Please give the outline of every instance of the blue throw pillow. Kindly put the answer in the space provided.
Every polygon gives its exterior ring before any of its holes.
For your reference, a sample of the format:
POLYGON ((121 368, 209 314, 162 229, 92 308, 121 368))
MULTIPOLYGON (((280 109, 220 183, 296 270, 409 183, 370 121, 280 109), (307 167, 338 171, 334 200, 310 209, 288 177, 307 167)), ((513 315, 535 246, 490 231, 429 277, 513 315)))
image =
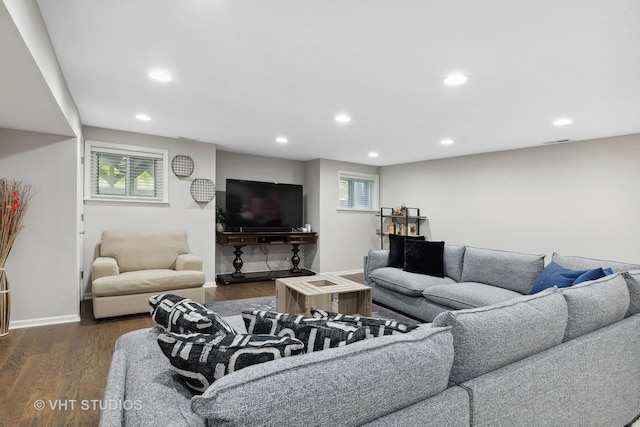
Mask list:
POLYGON ((597 269, 588 270, 576 278, 573 284, 577 284, 588 281, 593 280, 599 279, 608 275, 602 268, 595 268, 597 269))
POLYGON ((596 280, 612 273, 611 269, 605 269, 599 268, 588 270, 572 270, 563 267, 554 262, 550 262, 543 270, 535 281, 533 287, 529 293, 530 295, 555 286, 559 288, 569 287, 576 284, 591 280, 596 280))
POLYGON ((535 281, 533 286, 529 293, 531 295, 542 291, 548 288, 555 286, 562 288, 571 286, 573 283, 584 271, 579 271, 567 269, 554 262, 550 262, 542 271, 535 281))

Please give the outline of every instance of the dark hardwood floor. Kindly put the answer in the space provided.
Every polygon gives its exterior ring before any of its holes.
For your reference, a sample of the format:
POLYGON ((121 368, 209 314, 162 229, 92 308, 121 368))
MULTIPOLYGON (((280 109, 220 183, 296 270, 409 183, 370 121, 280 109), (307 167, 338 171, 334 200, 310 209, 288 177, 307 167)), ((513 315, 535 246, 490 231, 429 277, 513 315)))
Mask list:
MULTIPOLYGON (((8 335, 0 339, 0 426, 97 426, 100 414, 100 406, 115 342, 124 333, 155 325, 148 314, 135 315, 99 320, 93 318, 91 300, 81 302, 81 322, 10 330, 8 335)), ((268 281, 206 288, 206 302, 276 295, 274 281, 268 281)), ((362 274, 344 276, 362 283, 362 274)))

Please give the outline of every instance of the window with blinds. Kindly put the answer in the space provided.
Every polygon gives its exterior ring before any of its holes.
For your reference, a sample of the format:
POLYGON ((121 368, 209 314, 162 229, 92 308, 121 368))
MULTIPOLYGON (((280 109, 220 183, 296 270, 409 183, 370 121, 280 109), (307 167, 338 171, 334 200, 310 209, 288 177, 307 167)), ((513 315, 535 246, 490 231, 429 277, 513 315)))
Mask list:
POLYGON ((355 210, 376 211, 378 202, 378 176, 374 175, 343 171, 339 171, 339 189, 338 193, 339 197, 338 205, 338 209, 347 210, 355 210))
POLYGON ((124 146, 106 143, 87 141, 85 152, 85 199, 89 200, 162 203, 168 203, 168 187, 167 182, 168 172, 168 151, 144 147, 124 146))

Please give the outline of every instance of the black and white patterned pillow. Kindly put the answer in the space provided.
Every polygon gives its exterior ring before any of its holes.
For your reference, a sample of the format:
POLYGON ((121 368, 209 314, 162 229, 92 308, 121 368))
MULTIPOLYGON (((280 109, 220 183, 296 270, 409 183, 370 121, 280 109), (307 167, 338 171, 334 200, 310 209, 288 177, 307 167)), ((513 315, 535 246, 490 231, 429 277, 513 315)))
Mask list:
POLYGON ((395 320, 349 315, 325 311, 312 308, 311 313, 314 319, 329 320, 363 326, 367 328, 367 338, 377 337, 408 332, 419 327, 421 325, 412 323, 395 321, 395 320))
POLYGON ((366 328, 356 325, 311 318, 299 315, 259 310, 246 311, 242 314, 248 333, 287 336, 298 339, 304 343, 306 353, 346 345, 366 338, 366 328))
POLYGON ((155 322, 166 331, 183 334, 186 333, 200 333, 224 335, 235 334, 235 330, 224 320, 216 313, 197 302, 174 294, 162 294, 149 297, 150 311, 151 315, 155 322))
POLYGON ((223 376, 252 365, 274 360, 283 357, 291 356, 303 353, 304 345, 299 340, 284 336, 237 334, 230 335, 190 334, 160 333, 157 340, 162 351, 169 360, 173 370, 179 375, 187 386, 195 393, 201 394, 216 380, 223 376))

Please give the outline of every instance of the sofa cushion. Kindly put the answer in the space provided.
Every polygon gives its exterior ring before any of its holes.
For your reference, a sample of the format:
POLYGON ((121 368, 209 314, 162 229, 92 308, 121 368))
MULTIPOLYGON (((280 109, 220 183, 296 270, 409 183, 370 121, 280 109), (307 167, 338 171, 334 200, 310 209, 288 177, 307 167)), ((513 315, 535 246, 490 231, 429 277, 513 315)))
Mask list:
POLYGON ((121 273, 130 271, 156 269, 175 269, 177 255, 189 253, 187 235, 184 230, 155 230, 143 231, 121 230, 107 230, 102 233, 100 248, 100 256, 115 258, 118 264, 121 273))
POLYGON ((500 287, 524 294, 528 294, 534 282, 544 268, 544 255, 537 255, 472 247, 466 246, 465 250, 461 282, 478 282, 500 287))
POLYGON ((424 236, 404 236, 400 235, 390 234, 389 237, 389 249, 388 266, 392 267, 403 268, 405 261, 405 244, 406 240, 413 240, 424 241, 424 236))
POLYGON ((630 305, 629 291, 625 280, 619 272, 615 274, 595 281, 582 283, 562 290, 568 307, 568 321, 564 341, 570 340, 623 319, 630 305))
POLYGON ((177 372, 189 388, 196 393, 202 393, 215 381, 223 376, 252 365, 263 363, 277 358, 301 354, 304 348, 303 343, 294 338, 268 335, 251 335, 247 334, 227 335, 160 333, 156 339, 162 351, 169 360, 173 370, 177 372))
POLYGON ((563 267, 552 261, 544 268, 534 283, 528 294, 533 294, 552 287, 565 288, 586 281, 602 278, 606 275, 602 268, 587 270, 574 270, 563 267))
POLYGON ((103 277, 92 282, 92 292, 94 296, 115 296, 154 292, 161 293, 165 291, 198 287, 202 286, 205 282, 205 275, 203 272, 190 270, 184 271, 178 271, 167 269, 157 269, 155 270, 131 271, 115 276, 111 276, 103 277))
POLYGON ((370 280, 379 286, 409 296, 421 296, 424 290, 432 286, 456 282, 452 279, 447 277, 442 278, 420 274, 407 272, 397 268, 389 267, 385 267, 373 271, 370 275, 370 280))
POLYGON ((421 241, 415 240, 407 240, 405 243, 405 260, 403 270, 416 273, 439 277, 444 277, 443 252, 444 254, 444 242, 421 241))
POLYGON ((461 281, 463 266, 463 261, 465 249, 465 246, 459 245, 451 245, 445 244, 444 253, 443 255, 444 271, 445 276, 449 277, 457 282, 461 281))
POLYGON ((193 396, 192 407, 194 412, 208 419, 209 425, 333 426, 338 425, 361 425, 440 393, 446 389, 453 355, 452 339, 449 329, 421 327, 407 334, 392 335, 358 342, 351 345, 278 360, 238 371, 217 381, 200 396, 193 396))
POLYGON ((199 303, 187 298, 172 294, 161 294, 149 297, 150 311, 151 315, 154 321, 167 332, 171 332, 183 334, 190 333, 218 334, 222 335, 235 334, 236 332, 229 324, 216 313, 199 303))
POLYGON ((550 289, 531 296, 521 296, 512 300, 487 307, 442 313, 434 319, 433 327, 452 326, 455 353, 450 379, 452 383, 458 384, 552 347, 561 343, 567 322, 567 306, 563 297, 556 289, 550 289))
POLYGON ((445 307, 449 307, 454 310, 483 307, 512 299, 521 296, 519 293, 506 289, 480 283, 472 282, 461 282, 463 283, 439 285, 428 288, 423 291, 423 297, 432 302, 445 307))
POLYGON ((632 270, 640 270, 640 264, 633 264, 590 258, 574 256, 564 256, 554 252, 552 256, 552 261, 566 268, 581 270, 592 269, 601 267, 602 268, 610 268, 614 272, 624 272, 632 270))
MULTIPOLYGON (((205 421, 192 411, 190 405, 193 394, 175 372, 171 370, 171 365, 158 346, 157 339, 160 328, 139 329, 120 336, 116 342, 107 380, 103 402, 122 402, 123 404, 105 404, 102 412, 99 426, 138 426, 183 425, 193 427, 206 425, 205 421)), ((61 418, 51 422, 55 425, 66 423, 61 418)), ((80 424, 80 422, 69 422, 68 424, 80 424)))
POLYGON ((365 327, 368 338, 408 332, 417 328, 420 325, 415 323, 402 322, 390 319, 384 319, 352 315, 348 315, 320 310, 312 309, 311 314, 314 318, 341 322, 365 327))
POLYGON ((282 313, 260 310, 244 311, 242 314, 248 333, 253 334, 265 334, 281 336, 287 336, 298 339, 304 344, 304 351, 308 353, 346 345, 366 338, 366 327, 306 317, 301 315, 282 313))
POLYGON ((630 297, 630 301, 629 308, 624 317, 628 317, 640 313, 640 270, 636 270, 623 273, 623 277, 624 277, 627 284, 630 297))

